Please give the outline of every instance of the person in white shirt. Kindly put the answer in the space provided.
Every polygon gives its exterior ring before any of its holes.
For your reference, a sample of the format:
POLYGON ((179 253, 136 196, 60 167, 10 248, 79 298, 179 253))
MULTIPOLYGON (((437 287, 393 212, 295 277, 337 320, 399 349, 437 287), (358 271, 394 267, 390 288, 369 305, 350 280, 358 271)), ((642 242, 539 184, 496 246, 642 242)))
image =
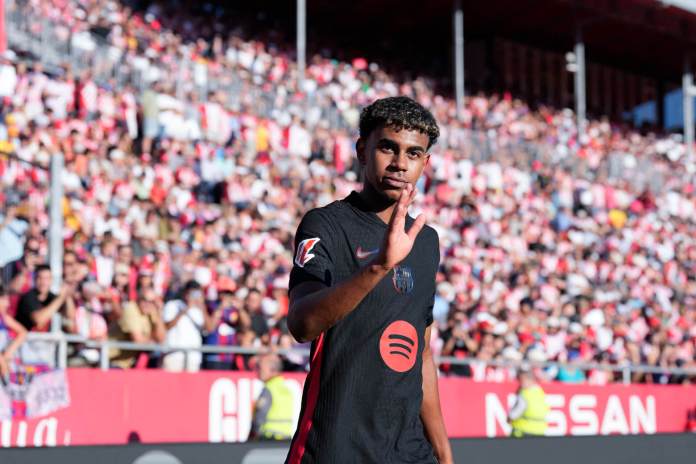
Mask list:
POLYGON ((0 54, 0 99, 13 96, 17 85, 18 79, 15 67, 13 64, 14 53, 10 51, 0 54))
POLYGON ((288 151, 291 156, 298 156, 307 159, 311 156, 311 135, 296 116, 289 130, 288 141, 288 151))
MULTIPOLYGON (((165 342, 169 347, 201 347, 205 328, 205 322, 208 316, 205 306, 203 291, 199 284, 195 281, 188 281, 184 287, 182 299, 172 300, 164 304, 163 317, 167 331, 165 342)), ((182 371, 195 372, 200 369, 202 354, 198 351, 171 351, 164 357, 163 366, 165 370, 178 372, 182 371)))

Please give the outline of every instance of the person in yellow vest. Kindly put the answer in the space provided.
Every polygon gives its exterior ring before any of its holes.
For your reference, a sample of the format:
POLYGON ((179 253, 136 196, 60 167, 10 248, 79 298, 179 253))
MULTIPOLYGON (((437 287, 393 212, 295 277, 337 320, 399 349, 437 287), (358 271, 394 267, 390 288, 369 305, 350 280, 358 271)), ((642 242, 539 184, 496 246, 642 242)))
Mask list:
POLYGON ((291 391, 287 386, 281 373, 282 369, 282 361, 276 354, 269 354, 260 357, 257 366, 258 376, 264 383, 264 387, 255 405, 249 440, 290 440, 294 431, 294 399, 291 391))
POLYGON ((515 403, 509 413, 509 420, 512 427, 511 436, 519 438, 529 436, 544 436, 547 428, 547 416, 549 409, 546 403, 545 393, 541 387, 536 381, 534 374, 529 368, 524 367, 519 370, 518 378, 520 385, 515 403))

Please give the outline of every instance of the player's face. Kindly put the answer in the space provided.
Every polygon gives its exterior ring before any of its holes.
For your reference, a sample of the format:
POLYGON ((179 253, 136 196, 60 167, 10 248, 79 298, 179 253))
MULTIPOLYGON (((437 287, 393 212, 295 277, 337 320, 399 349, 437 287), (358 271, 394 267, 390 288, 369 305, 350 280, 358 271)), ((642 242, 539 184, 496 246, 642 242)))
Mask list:
POLYGON ((427 152, 429 139, 427 135, 417 130, 398 130, 388 127, 384 127, 374 130, 366 139, 359 139, 357 146, 358 158, 364 169, 365 182, 377 192, 394 201, 398 200, 401 190, 409 183, 413 185, 417 181, 428 162, 430 156, 427 152))

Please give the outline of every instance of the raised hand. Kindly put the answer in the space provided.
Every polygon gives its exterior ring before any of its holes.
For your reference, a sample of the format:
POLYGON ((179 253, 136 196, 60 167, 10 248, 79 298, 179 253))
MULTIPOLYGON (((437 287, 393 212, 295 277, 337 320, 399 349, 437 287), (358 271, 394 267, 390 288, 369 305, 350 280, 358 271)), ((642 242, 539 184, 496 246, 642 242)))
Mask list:
POLYGON ((425 218, 423 214, 418 216, 408 231, 405 230, 406 218, 408 207, 415 199, 416 191, 412 184, 407 184, 402 190, 389 222, 387 231, 380 252, 373 262, 374 263, 386 269, 391 269, 406 258, 410 252, 417 236, 425 223, 425 218))

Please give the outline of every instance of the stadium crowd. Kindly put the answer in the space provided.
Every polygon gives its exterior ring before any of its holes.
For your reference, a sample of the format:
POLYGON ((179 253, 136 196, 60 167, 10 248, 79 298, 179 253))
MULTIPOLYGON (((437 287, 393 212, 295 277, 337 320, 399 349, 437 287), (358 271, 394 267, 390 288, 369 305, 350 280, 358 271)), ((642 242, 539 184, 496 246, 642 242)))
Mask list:
MULTIPOLYGON (((169 13, 157 4, 145 13, 134 13, 113 1, 28 2, 24 13, 56 21, 55 31, 93 67, 79 71, 68 65, 46 71, 39 62, 7 51, 0 61, 0 149, 17 157, 0 156, 0 266, 4 266, 6 312, 29 330, 47 331, 55 314, 62 314, 62 330, 97 340, 113 339, 185 347, 210 345, 295 347, 286 327, 288 274, 292 265, 292 238, 302 213, 361 188, 352 148, 360 108, 377 98, 398 94, 410 95, 431 110, 443 128, 422 182, 416 207, 439 233, 443 256, 433 310, 438 329, 432 347, 441 355, 476 359, 472 365, 441 364, 443 375, 469 375, 480 381, 511 379, 511 369, 489 365, 489 361, 560 361, 564 366, 544 371, 549 379, 603 384, 621 378, 607 369, 579 370, 576 363, 645 364, 660 367, 696 367, 696 236, 693 164, 676 138, 642 134, 604 120, 589 120, 586 133, 578 137, 572 112, 542 106, 535 109, 507 94, 469 96, 459 119, 453 101, 437 94, 426 77, 400 83, 363 58, 346 63, 315 55, 308 65, 305 79, 299 83, 291 54, 270 41, 244 40, 237 32, 226 37, 217 22, 200 23, 169 13), (51 270, 47 267, 49 176, 44 168, 59 151, 65 157, 63 286, 57 294, 50 292, 51 270), (212 39, 184 40, 197 30, 207 31, 212 39), (620 158, 610 174, 605 167, 620 158), (648 175, 636 168, 650 166, 648 175)), ((111 365, 124 368, 149 366, 177 370, 254 368, 251 355, 111 351, 111 365)), ((634 382, 679 383, 694 380, 680 375, 635 373, 634 382)), ((71 355, 71 365, 96 365, 98 351, 79 345, 71 355)), ((306 358, 290 355, 284 363, 287 370, 305 370, 306 358)))

